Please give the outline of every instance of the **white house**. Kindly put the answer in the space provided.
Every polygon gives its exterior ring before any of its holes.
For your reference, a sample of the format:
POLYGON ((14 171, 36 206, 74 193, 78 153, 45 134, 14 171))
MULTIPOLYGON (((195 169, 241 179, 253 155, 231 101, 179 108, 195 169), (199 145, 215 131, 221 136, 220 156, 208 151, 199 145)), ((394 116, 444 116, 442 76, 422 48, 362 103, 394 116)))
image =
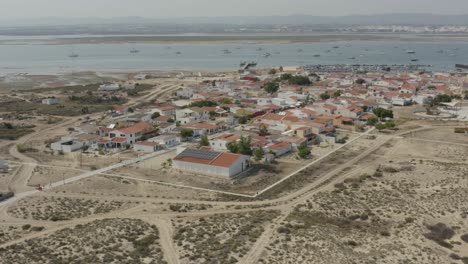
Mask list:
POLYGON ((74 140, 74 139, 67 137, 63 137, 60 141, 52 143, 51 146, 51 148, 52 150, 61 151, 65 153, 69 153, 80 150, 83 146, 83 143, 74 140))
POLYGON ((226 151, 228 150, 227 145, 228 143, 233 142, 240 140, 240 137, 232 134, 224 134, 220 136, 214 138, 209 141, 210 145, 211 148, 216 151, 226 151))
POLYGON ((116 91, 120 89, 121 88, 119 84, 115 83, 111 83, 113 84, 103 84, 99 86, 98 90, 101 91, 116 91))
POLYGON ((276 157, 279 157, 288 153, 292 151, 293 148, 291 143, 287 142, 281 142, 274 144, 267 147, 267 149, 274 153, 276 157))
POLYGON ((161 149, 162 147, 159 143, 155 142, 145 141, 139 141, 134 144, 133 147, 135 151, 144 152, 155 152, 161 149))
POLYGON ((58 99, 56 98, 46 98, 42 100, 42 104, 49 105, 55 105, 59 103, 58 99))
POLYGON ((173 159, 172 164, 173 169, 179 170, 183 172, 207 175, 231 177, 235 176, 249 169, 250 167, 250 156, 243 155, 224 152, 218 152, 194 149, 186 149, 181 152, 173 159))
POLYGON ((7 173, 9 170, 9 166, 7 161, 1 160, 0 161, 0 173, 7 173))
POLYGON ((151 138, 146 141, 158 143, 160 145, 166 147, 164 148, 169 148, 177 146, 180 142, 178 136, 174 135, 163 135, 155 137, 151 138))
POLYGON ((194 94, 194 92, 192 88, 186 87, 187 88, 183 88, 177 91, 176 94, 179 97, 188 98, 192 98, 192 97, 194 94))

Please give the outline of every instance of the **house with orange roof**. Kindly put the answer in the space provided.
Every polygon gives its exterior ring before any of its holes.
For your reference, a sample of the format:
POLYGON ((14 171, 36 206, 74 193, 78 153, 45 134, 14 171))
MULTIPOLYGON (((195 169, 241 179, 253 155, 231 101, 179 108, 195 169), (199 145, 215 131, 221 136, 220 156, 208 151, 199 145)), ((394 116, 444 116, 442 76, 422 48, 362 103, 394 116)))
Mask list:
POLYGON ((146 134, 152 133, 156 131, 151 124, 144 122, 139 122, 127 127, 109 128, 100 128, 100 135, 104 137, 102 144, 103 143, 101 147, 112 147, 121 148, 127 145, 132 145, 146 134))
POLYGON ((250 156, 225 152, 221 152, 197 149, 191 149, 187 148, 182 150, 172 161, 172 168, 185 173, 206 175, 215 176, 234 177, 250 169, 251 166, 250 161, 250 156))
POLYGON ((150 108, 150 113, 152 114, 157 112, 162 116, 167 116, 174 117, 176 114, 176 109, 178 109, 174 106, 168 105, 165 105, 161 106, 154 106, 150 108))

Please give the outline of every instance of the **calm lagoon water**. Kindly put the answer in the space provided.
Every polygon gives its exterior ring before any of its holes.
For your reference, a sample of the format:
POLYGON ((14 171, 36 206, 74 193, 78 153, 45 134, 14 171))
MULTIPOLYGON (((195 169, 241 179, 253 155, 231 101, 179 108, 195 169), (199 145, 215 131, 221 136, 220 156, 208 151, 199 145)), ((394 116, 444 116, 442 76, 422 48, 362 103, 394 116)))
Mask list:
MULTIPOLYGON (((468 43, 451 41, 443 42, 408 42, 358 41, 315 43, 267 44, 228 44, 220 43, 214 44, 200 43, 166 44, 162 43, 146 44, 96 44, 52 45, 43 44, 32 37, 28 41, 14 42, 7 42, 0 45, 0 75, 19 73, 41 74, 80 71, 88 70, 95 71, 102 71, 171 70, 234 70, 238 68, 240 61, 257 61, 259 67, 264 67, 317 64, 416 64, 433 65, 432 70, 437 71, 445 71, 453 69, 456 63, 468 64, 468 43), (76 59, 68 56, 73 52, 80 54, 76 59), (130 53, 131 49, 138 49, 139 53, 130 53), (416 54, 408 54, 406 50, 413 50, 416 54), (271 53, 270 57, 264 57, 265 53, 271 53), (230 54, 225 54, 225 50, 229 50, 230 54), (419 59, 413 63, 411 59, 419 59)), ((1 41, 9 37, 0 37, 1 41)))

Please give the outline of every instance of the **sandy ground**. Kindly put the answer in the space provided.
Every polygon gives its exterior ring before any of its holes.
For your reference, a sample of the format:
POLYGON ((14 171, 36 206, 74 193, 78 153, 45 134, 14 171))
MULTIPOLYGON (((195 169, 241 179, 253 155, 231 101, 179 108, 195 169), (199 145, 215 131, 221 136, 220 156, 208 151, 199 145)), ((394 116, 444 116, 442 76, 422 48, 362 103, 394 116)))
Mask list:
MULTIPOLYGON (((453 133, 454 123, 427 121, 412 121, 407 119, 400 123, 397 130, 384 133, 376 132, 376 140, 363 138, 298 174, 256 199, 244 199, 202 191, 103 175, 97 175, 25 198, 9 205, 0 205, 0 247, 0 259, 10 259, 18 253, 25 254, 27 263, 43 263, 47 252, 58 252, 68 259, 76 256, 76 251, 62 247, 81 247, 86 249, 84 256, 97 256, 99 259, 85 259, 89 263, 98 263, 107 260, 138 258, 138 262, 147 263, 157 257, 169 263, 202 263, 207 259, 222 259, 224 263, 377 263, 462 263, 462 258, 468 258, 467 243, 461 239, 467 233, 468 143, 467 136, 453 133), (104 234, 98 239, 92 240, 92 247, 84 246, 80 239, 88 240, 93 233, 104 234), (41 249, 36 258, 27 252, 34 252, 30 245, 41 249), (37 231, 29 231, 33 226, 45 228, 37 231), (122 235, 118 241, 108 233, 122 235), (144 230, 130 228, 135 225, 142 226, 144 230), (264 211, 275 211, 274 217, 264 211), (150 239, 139 241, 152 233, 150 239), (109 254, 99 251, 100 246, 109 254)), ((77 118, 66 118, 59 124, 47 124, 37 121, 37 131, 15 142, 1 143, 3 153, 20 162, 34 162, 42 165, 19 165, 0 179, 20 191, 30 190, 29 184, 73 176, 74 170, 66 168, 89 169, 115 163, 119 159, 118 155, 98 156, 89 153, 83 156, 83 167, 79 155, 52 155, 47 151, 46 140, 66 135, 69 126, 79 123, 77 118), (19 153, 15 147, 17 143, 33 145, 37 152, 19 153)), ((161 167, 161 162, 172 156, 168 155, 111 173, 127 174, 144 179, 155 179, 251 193, 305 164, 290 157, 284 157, 269 171, 233 182, 217 178, 178 174, 161 167)), ((175 84, 147 95, 156 97, 165 96, 176 88, 175 84)), ((331 149, 317 147, 311 151, 316 159, 331 149)), ((132 158, 132 154, 122 154, 120 158, 132 158)), ((139 98, 129 103, 138 104, 139 98)))

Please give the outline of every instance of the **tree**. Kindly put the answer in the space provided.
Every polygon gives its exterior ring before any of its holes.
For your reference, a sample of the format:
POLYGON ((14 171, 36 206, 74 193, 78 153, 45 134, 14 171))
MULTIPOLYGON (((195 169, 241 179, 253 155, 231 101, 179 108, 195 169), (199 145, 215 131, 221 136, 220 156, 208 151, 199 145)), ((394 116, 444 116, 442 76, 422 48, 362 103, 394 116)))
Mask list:
POLYGON ((205 101, 193 102, 188 106, 191 107, 212 107, 217 106, 217 103, 212 101, 204 100, 205 101))
POLYGON ((201 137, 200 144, 199 142, 200 147, 206 146, 210 146, 209 140, 207 136, 205 135, 201 137))
POLYGON ((154 112, 151 116, 152 120, 153 119, 160 117, 162 115, 158 112, 154 112))
POLYGON ((368 125, 369 125, 373 126, 378 123, 378 118, 376 117, 370 117, 369 119, 368 117, 367 124, 368 125))
POLYGON ((268 73, 268 74, 273 75, 275 75, 277 72, 277 70, 273 68, 274 69, 270 69, 268 73))
POLYGON ((216 111, 211 111, 209 112, 210 118, 214 118, 217 114, 216 111))
POLYGON ((263 159, 265 154, 264 150, 261 148, 254 148, 252 152, 253 152, 254 159, 255 161, 259 161, 263 159))
POLYGON ((5 122, 4 124, 3 122, 3 126, 7 129, 13 129, 13 125, 10 123, 5 122))
POLYGON ((193 137, 194 133, 195 132, 191 129, 185 128, 181 130, 180 133, 180 134, 182 138, 186 138, 193 137))
POLYGON ((259 133, 260 136, 264 136, 269 135, 269 133, 268 129, 265 125, 261 125, 263 126, 260 126, 259 133))
POLYGON ((309 78, 305 76, 292 76, 288 81, 289 84, 295 85, 306 86, 311 84, 311 82, 309 78))
POLYGON ((439 105, 441 103, 447 103, 452 101, 452 97, 450 95, 444 94, 440 94, 436 96, 433 100, 432 104, 435 105, 439 105))
POLYGON ((298 155, 301 159, 305 159, 306 158, 310 155, 311 151, 310 150, 306 145, 302 144, 297 148, 298 150, 298 155))
POLYGON ((375 126, 376 129, 381 130, 385 129, 386 128, 385 124, 381 123, 377 123, 375 126))
POLYGON ((243 116, 239 117, 239 121, 238 119, 239 124, 245 124, 249 122, 250 120, 250 116, 243 116))
POLYGON ((377 108, 373 110, 373 113, 381 120, 383 120, 385 118, 393 118, 393 112, 392 110, 388 110, 383 108, 377 108))
POLYGON ((284 74, 282 74, 280 78, 282 80, 289 80, 293 77, 292 74, 286 73, 284 74))
POLYGON ((338 90, 335 92, 334 93, 332 97, 335 98, 341 96, 341 92, 342 91, 338 90))
POLYGON ((127 111, 130 113, 133 113, 134 111, 135 110, 131 107, 129 107, 127 111))
POLYGON ((239 154, 248 155, 252 155, 251 143, 251 139, 252 138, 248 137, 241 136, 240 140, 236 142, 231 142, 227 144, 227 147, 230 152, 239 154))
POLYGON ((394 128, 396 125, 394 121, 392 120, 391 120, 387 122, 386 121, 385 126, 387 128, 394 128))
POLYGON ((323 100, 326 100, 330 98, 330 95, 329 94, 325 92, 325 93, 320 94, 320 98, 323 100))
POLYGON ((264 90, 268 93, 272 94, 278 91, 280 87, 279 88, 279 83, 275 81, 271 81, 267 83, 263 86, 264 90))
POLYGON ((283 66, 280 66, 279 69, 280 72, 283 72, 284 68, 283 70, 283 66))
POLYGON ((361 84, 361 85, 367 82, 363 79, 361 78, 358 79, 354 82, 357 84, 361 84))

